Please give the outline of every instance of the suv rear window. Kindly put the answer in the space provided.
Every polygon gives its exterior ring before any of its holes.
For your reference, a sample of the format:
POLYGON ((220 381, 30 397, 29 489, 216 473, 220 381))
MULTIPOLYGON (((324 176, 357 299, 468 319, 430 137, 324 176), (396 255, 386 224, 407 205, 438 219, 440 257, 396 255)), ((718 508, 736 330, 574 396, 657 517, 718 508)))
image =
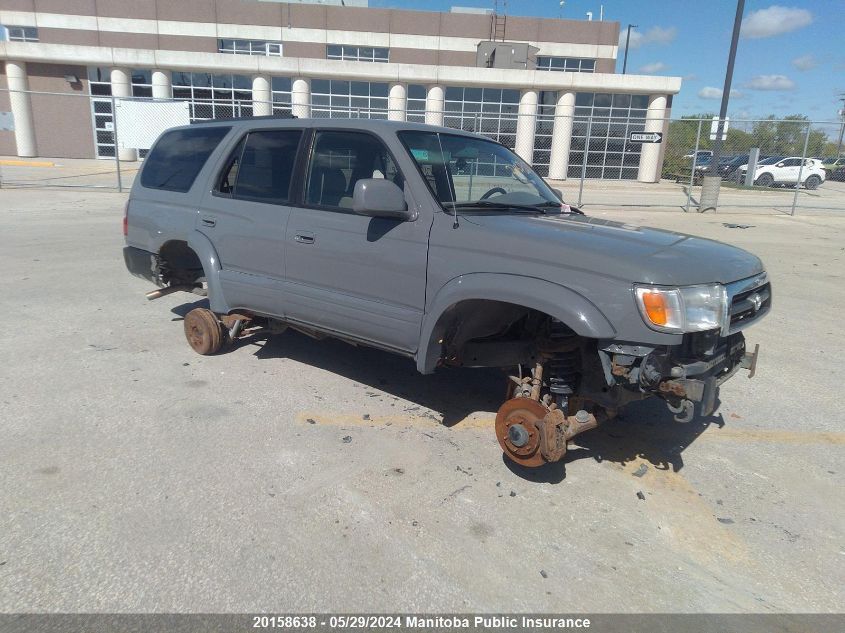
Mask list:
POLYGON ((141 185, 146 188, 159 189, 184 193, 188 191, 211 153, 232 128, 215 126, 174 130, 166 133, 161 137, 145 160, 141 175, 141 185))

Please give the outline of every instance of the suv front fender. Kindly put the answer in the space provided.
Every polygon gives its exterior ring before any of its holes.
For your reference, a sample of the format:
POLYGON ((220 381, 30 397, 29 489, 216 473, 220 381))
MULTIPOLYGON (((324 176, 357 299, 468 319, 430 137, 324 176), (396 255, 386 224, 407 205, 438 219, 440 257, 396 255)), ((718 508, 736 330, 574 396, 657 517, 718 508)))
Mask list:
POLYGON ((440 333, 436 330, 442 316, 451 306, 466 300, 488 300, 510 303, 543 312, 564 323, 579 335, 583 337, 613 339, 616 334, 614 327, 600 310, 585 297, 566 287, 541 279, 519 275, 499 273, 474 273, 456 277, 444 285, 428 303, 421 327, 420 343, 416 357, 417 367, 422 374, 433 373, 440 356, 440 333))

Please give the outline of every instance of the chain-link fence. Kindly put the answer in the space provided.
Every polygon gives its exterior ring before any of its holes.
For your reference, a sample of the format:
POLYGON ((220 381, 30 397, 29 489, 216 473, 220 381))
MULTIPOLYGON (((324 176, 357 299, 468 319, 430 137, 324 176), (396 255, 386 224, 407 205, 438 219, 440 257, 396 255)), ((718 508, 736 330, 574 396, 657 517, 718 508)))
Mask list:
POLYGON ((592 108, 587 115, 558 116, 554 107, 541 103, 535 112, 516 112, 509 108, 481 104, 472 112, 469 102, 457 110, 446 101, 442 111, 425 110, 425 100, 409 98, 406 109, 389 110, 365 99, 332 97, 307 103, 292 103, 290 93, 273 93, 271 102, 236 98, 159 100, 78 93, 9 92, 0 90, 0 113, 9 107, 12 99, 25 99, 32 125, 30 140, 22 131, 0 126, 0 187, 77 187, 123 191, 130 186, 153 140, 166 127, 198 121, 272 115, 319 118, 392 119, 438 124, 484 135, 516 151, 554 186, 562 189, 566 201, 589 210, 632 207, 699 211, 702 181, 708 176, 720 177, 719 210, 767 210, 786 213, 809 209, 845 211, 845 159, 840 159, 842 122, 813 122, 800 118, 729 121, 717 162, 713 161, 715 125, 711 119, 651 119, 644 110, 633 108, 624 100, 614 100, 612 108, 592 108), (30 158, 18 158, 18 148, 28 144, 30 158))

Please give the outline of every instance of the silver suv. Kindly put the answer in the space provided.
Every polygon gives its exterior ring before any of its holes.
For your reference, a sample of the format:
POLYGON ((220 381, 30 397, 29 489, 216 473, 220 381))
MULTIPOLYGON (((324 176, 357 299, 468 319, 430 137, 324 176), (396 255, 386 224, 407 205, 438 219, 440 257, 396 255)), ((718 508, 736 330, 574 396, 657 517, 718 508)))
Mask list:
POLYGON ((742 367, 754 371, 757 353, 747 353, 742 330, 769 312, 773 295, 761 261, 748 252, 715 241, 589 217, 567 204, 525 162, 506 147, 475 134, 412 123, 365 120, 311 120, 256 118, 198 124, 166 131, 152 149, 134 185, 126 209, 124 258, 129 271, 158 285, 149 298, 181 290, 207 296, 210 309, 194 308, 183 321, 188 342, 199 354, 214 354, 225 344, 263 328, 293 328, 318 338, 330 336, 412 357, 423 374, 451 366, 510 368, 507 398, 496 416, 495 433, 506 455, 520 465, 536 466, 563 458, 569 438, 613 416, 624 404, 650 396, 661 397, 680 422, 713 412, 718 386, 742 367))

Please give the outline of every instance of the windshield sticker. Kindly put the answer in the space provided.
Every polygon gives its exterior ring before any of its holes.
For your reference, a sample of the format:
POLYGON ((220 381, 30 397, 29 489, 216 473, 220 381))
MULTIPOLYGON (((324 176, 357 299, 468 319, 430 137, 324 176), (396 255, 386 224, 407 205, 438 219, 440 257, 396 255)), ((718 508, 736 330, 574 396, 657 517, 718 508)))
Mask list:
POLYGON ((428 150, 422 149, 412 149, 411 152, 413 156, 416 160, 427 161, 429 160, 429 154, 428 150))

